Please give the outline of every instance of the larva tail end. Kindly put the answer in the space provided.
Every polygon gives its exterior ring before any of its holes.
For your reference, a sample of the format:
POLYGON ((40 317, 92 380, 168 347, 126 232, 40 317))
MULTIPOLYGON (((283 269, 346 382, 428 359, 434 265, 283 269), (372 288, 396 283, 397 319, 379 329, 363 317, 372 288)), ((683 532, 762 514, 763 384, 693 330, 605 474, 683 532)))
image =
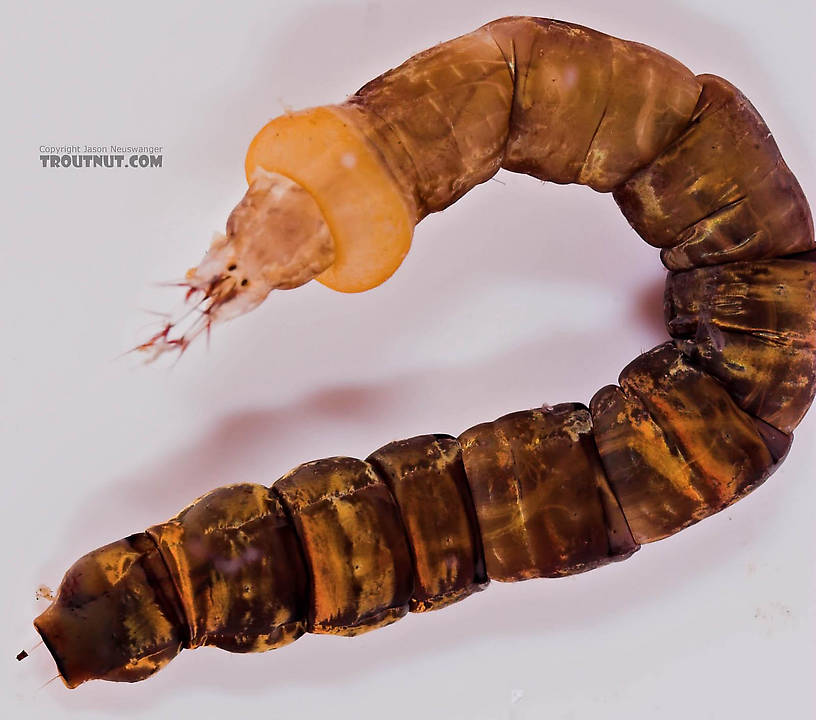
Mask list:
POLYGON ((33 623, 53 657, 64 684, 71 689, 92 678, 133 682, 149 677, 175 657, 185 645, 188 631, 170 579, 154 542, 145 534, 141 533, 105 546, 82 557, 67 571, 56 598, 33 623))

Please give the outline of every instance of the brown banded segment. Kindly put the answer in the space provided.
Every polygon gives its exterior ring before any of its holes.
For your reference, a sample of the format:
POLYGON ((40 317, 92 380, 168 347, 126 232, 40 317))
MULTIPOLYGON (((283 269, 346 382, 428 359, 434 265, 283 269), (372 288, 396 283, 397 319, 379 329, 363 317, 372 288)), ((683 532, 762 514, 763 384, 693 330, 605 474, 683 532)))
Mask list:
POLYGON ((667 326, 681 350, 728 388, 740 407, 786 433, 791 432, 801 420, 816 395, 816 263, 807 260, 780 259, 768 261, 741 262, 668 274, 665 305, 667 326))
MULTIPOLYGON (((622 371, 620 379, 621 387, 608 386, 597 392, 590 404, 599 452, 609 480, 636 540, 641 543, 662 539, 727 506, 763 482, 778 464, 753 418, 739 409, 725 389, 715 379, 693 366, 670 342, 639 356, 622 371)), ((773 438, 775 455, 782 452, 778 438, 773 438)))
POLYGON ((429 213, 444 209, 476 185, 491 178, 500 168, 506 142, 513 91, 513 81, 505 61, 488 31, 481 29, 418 53, 401 65, 366 84, 341 107, 363 131, 381 153, 398 182, 412 197, 420 219, 429 213))
POLYGON ((516 17, 494 21, 487 26, 515 73, 515 91, 504 168, 558 183, 581 183, 603 192, 608 192, 652 160, 686 128, 702 88, 691 72, 678 61, 648 46, 622 40, 579 25, 540 18, 516 17))
POLYGON ((677 270, 743 260, 765 259, 809 250, 815 247, 812 216, 801 187, 785 163, 767 126, 746 97, 726 80, 712 75, 700 75, 703 90, 687 131, 653 162, 615 190, 614 197, 632 227, 650 244, 662 248, 661 257, 668 269, 677 270))
POLYGON ((596 441, 602 462, 611 486, 623 510, 634 537, 638 543, 647 543, 664 538, 680 530, 706 515, 705 501, 693 487, 696 479, 691 469, 672 442, 651 417, 641 402, 616 386, 606 386, 596 393, 590 403, 596 441))
POLYGON ((269 489, 259 485, 241 484, 217 489, 201 497, 168 522, 154 526, 147 531, 155 540, 177 586, 190 628, 190 646, 213 645, 234 652, 262 651, 282 646, 296 639, 305 632, 307 604, 307 576, 297 537, 278 499, 269 489))
POLYGON ((461 448, 455 438, 444 435, 426 435, 389 443, 371 454, 366 460, 375 467, 388 485, 396 499, 411 547, 415 577, 410 606, 411 611, 418 612, 444 607, 484 588, 488 584, 477 520, 463 466, 461 448))
POLYGON ((621 40, 578 25, 540 18, 512 17, 499 20, 420 53, 365 85, 339 108, 370 140, 417 211, 417 220, 432 212, 443 210, 476 185, 490 178, 502 167, 559 183, 579 182, 606 193, 653 160, 687 126, 702 88, 691 72, 673 58, 645 45, 621 40))
POLYGON ((64 683, 71 688, 91 679, 134 682, 149 677, 173 659, 187 643, 186 625, 173 585, 155 544, 147 534, 139 533, 94 550, 77 560, 66 573, 55 600, 33 623, 54 658, 64 683))
POLYGON ((406 614, 413 588, 413 576, 410 552, 398 508, 388 488, 368 463, 352 458, 334 457, 302 464, 278 480, 273 487, 292 517, 305 554, 310 578, 310 605, 308 613, 308 632, 351 636, 389 624, 406 614))
POLYGON ((711 507, 724 507, 766 478, 771 456, 750 417, 738 408, 724 388, 706 373, 695 366, 671 343, 666 343, 634 359, 620 374, 619 383, 624 390, 636 395, 663 430, 671 434, 684 456, 699 473, 710 480, 708 487, 699 486, 698 490, 711 507))
POLYGON ((460 435, 464 463, 479 521, 488 576, 494 580, 511 581, 538 577, 559 576, 590 569, 613 559, 630 555, 636 548, 621 517, 611 519, 610 526, 616 529, 612 540, 607 529, 606 513, 616 507, 608 493, 602 502, 600 489, 606 482, 593 440, 591 421, 587 408, 579 404, 568 403, 553 407, 512 413, 493 422, 477 425, 460 435))

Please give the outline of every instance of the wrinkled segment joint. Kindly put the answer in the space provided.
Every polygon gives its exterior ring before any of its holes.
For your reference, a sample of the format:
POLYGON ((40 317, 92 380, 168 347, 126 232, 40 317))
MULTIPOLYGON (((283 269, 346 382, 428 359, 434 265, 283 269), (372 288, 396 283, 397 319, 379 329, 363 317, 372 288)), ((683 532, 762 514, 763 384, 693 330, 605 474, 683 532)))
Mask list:
POLYGON ((816 263, 812 254, 760 261, 731 263, 668 274, 665 295, 665 312, 667 328, 679 347, 689 358, 722 383, 742 409, 785 434, 790 434, 806 413, 816 392, 816 263))

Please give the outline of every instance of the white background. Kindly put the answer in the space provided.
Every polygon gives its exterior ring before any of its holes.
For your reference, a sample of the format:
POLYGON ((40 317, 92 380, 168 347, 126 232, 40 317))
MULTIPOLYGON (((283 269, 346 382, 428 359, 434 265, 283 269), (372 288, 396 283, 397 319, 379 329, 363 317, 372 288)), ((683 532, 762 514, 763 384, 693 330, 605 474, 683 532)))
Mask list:
POLYGON ((475 423, 545 402, 586 401, 636 354, 664 340, 661 313, 663 273, 656 253, 631 231, 611 200, 584 188, 546 185, 504 172, 418 227, 412 252, 394 278, 372 292, 347 297, 315 284, 275 295, 251 314, 215 330, 211 348, 193 347, 176 367, 142 366, 132 357, 114 358, 147 334, 140 308, 169 309, 179 297, 150 283, 178 277, 195 263, 244 191, 243 155, 254 132, 285 109, 335 102, 417 51, 507 14, 546 14, 656 46, 699 72, 720 73, 742 89, 761 111, 806 193, 815 198, 813 2, 684 1, 468 1, 169 3, 18 3, 2 8, 2 237, 0 397, 2 621, 0 625, 0 714, 6 717, 263 718, 723 718, 812 718, 816 713, 816 587, 813 520, 816 411, 800 427, 789 460, 770 482, 735 507, 616 565, 575 578, 492 586, 461 603, 354 639, 308 636, 279 651, 243 657, 212 649, 185 652, 154 678, 135 685, 94 682, 70 692, 58 680, 36 691, 55 672, 46 652, 18 664, 13 655, 36 638, 29 622, 46 604, 33 598, 38 584, 55 585, 79 554, 167 518, 207 489, 240 480, 267 484, 301 461, 336 454, 362 456, 389 440, 425 432, 459 432, 475 423), (40 144, 163 144, 165 166, 160 170, 42 169, 38 157, 40 144))

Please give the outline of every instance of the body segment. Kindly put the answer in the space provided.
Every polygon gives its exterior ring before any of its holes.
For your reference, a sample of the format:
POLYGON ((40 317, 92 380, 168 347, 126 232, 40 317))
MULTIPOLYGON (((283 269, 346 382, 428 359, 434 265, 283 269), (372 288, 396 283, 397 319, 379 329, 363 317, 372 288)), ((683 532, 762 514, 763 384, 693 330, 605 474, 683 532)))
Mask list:
POLYGON ((368 464, 352 458, 328 458, 298 467, 275 484, 274 489, 292 516, 306 559, 310 580, 310 601, 306 623, 310 632, 353 635, 389 624, 407 613, 413 585, 410 555, 398 509, 387 487, 368 464))
POLYGON ((769 130, 756 110, 740 91, 724 79, 711 75, 700 75, 703 90, 688 127, 655 161, 622 184, 614 192, 615 199, 632 226, 647 242, 661 248, 661 257, 669 269, 680 270, 705 265, 769 258, 810 250, 814 247, 813 222, 808 204, 797 181, 786 164, 769 130))
POLYGON ((271 649, 291 642, 304 632, 308 585, 304 560, 292 525, 276 496, 261 485, 234 485, 215 490, 201 498, 168 522, 149 528, 148 533, 156 544, 174 582, 188 629, 189 646, 212 645, 235 652, 271 649))
POLYGON ((637 547, 631 538, 622 540, 623 547, 611 547, 608 512, 618 515, 620 511, 612 504, 605 508, 600 497, 606 481, 592 436, 592 425, 588 410, 577 404, 563 404, 550 408, 518 412, 467 430, 460 436, 466 468, 481 528, 488 574, 491 578, 507 581, 572 574, 630 555, 637 547))
POLYGON ((557 183, 582 183, 602 192, 609 191, 653 159, 684 129, 697 102, 701 87, 690 71, 676 60, 648 46, 618 39, 591 29, 569 23, 536 18, 508 18, 490 23, 487 27, 515 71, 516 82, 511 121, 503 167, 557 183))
POLYGON ((410 547, 413 563, 414 579, 410 605, 411 611, 417 612, 443 607, 483 588, 488 582, 484 564, 482 542, 462 459, 462 451, 458 442, 450 436, 428 435, 391 443, 374 452, 367 460, 387 484, 397 502, 410 547))
POLYGON ((639 357, 621 372, 620 387, 609 386, 598 391, 590 404, 599 452, 610 483, 619 501, 637 542, 644 543, 664 538, 727 506, 765 480, 776 465, 776 461, 752 419, 738 408, 724 388, 704 372, 689 364, 672 344, 665 344, 639 357))

